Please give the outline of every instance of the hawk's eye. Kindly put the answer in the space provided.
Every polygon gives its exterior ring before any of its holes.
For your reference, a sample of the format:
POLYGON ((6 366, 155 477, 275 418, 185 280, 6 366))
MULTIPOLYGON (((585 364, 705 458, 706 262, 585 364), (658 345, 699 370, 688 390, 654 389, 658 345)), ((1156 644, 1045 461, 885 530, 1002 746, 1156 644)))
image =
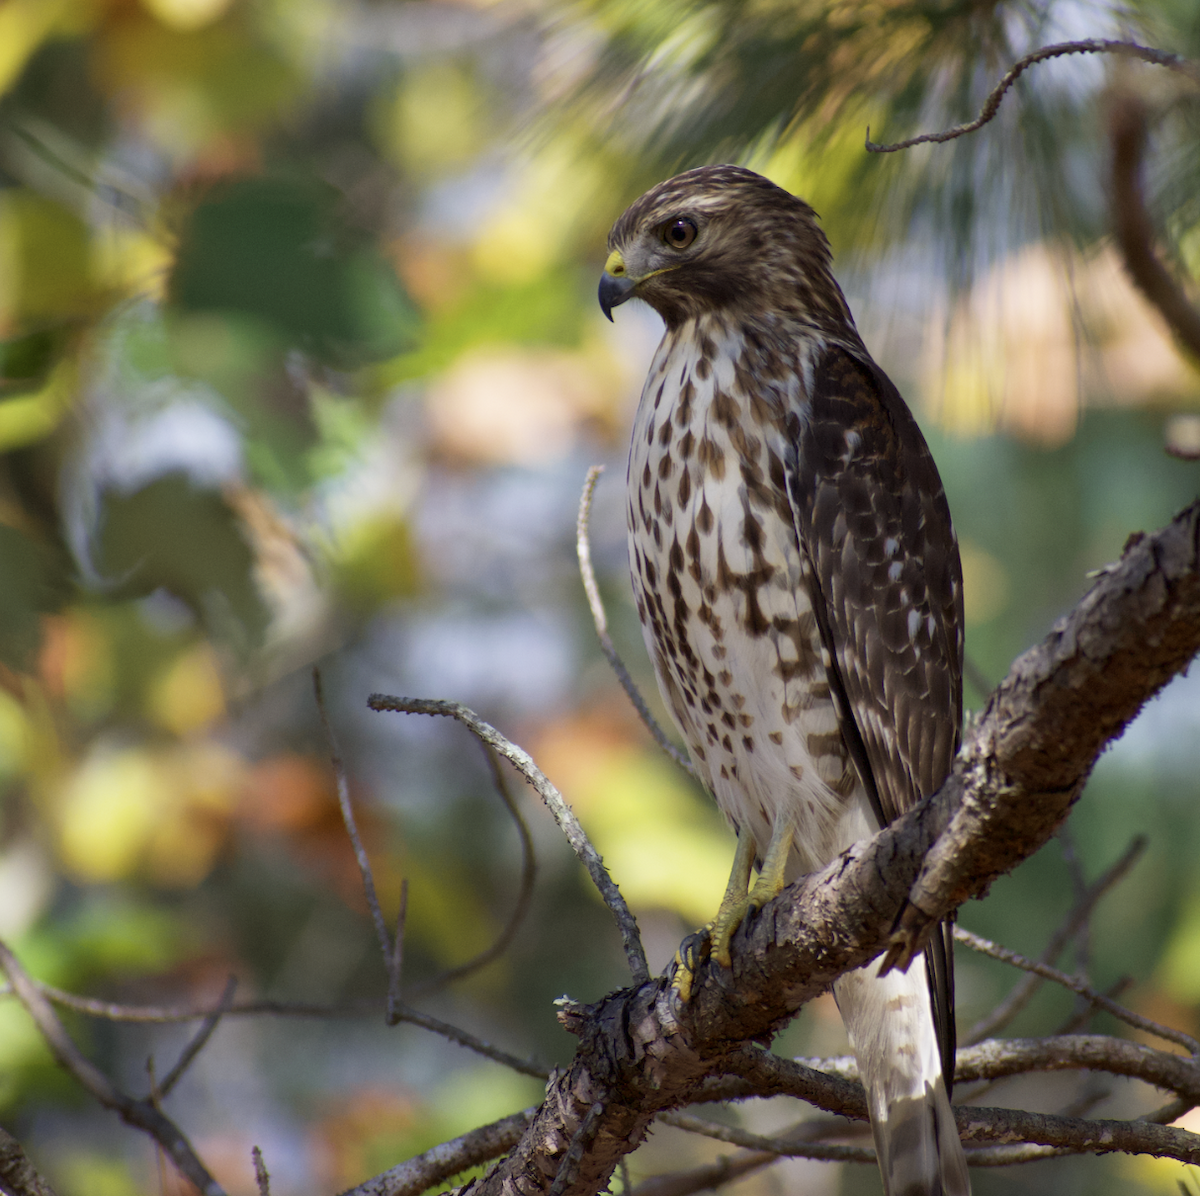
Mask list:
POLYGON ((690 219, 681 217, 671 222, 664 227, 662 234, 663 241, 672 248, 681 250, 690 246, 696 238, 698 232, 696 224, 690 219))

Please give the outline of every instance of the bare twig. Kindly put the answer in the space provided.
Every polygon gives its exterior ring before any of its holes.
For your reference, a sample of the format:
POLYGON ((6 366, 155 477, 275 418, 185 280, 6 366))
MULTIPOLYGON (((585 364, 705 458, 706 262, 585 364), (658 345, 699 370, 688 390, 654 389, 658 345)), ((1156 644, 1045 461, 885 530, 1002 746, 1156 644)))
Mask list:
MULTIPOLYGON (((1146 838, 1140 835, 1135 837, 1121 857, 1087 889, 1062 925, 1057 929, 1039 959, 1040 964, 1051 966, 1076 932, 1089 918, 1100 898, 1123 878, 1145 850, 1146 838)), ((995 1008, 978 1021, 961 1040, 965 1047, 983 1041, 1011 1022, 1033 997, 1046 979, 1035 973, 1028 973, 995 1008)))
POLYGON ((635 709, 657 744, 677 765, 691 776, 696 777, 695 769, 687 754, 674 744, 654 717, 623 662, 609 634, 607 617, 592 566, 589 537, 589 515, 594 491, 604 466, 596 465, 589 468, 581 496, 577 519, 577 553, 581 576, 597 635, 602 651, 635 709))
POLYGON ((1182 1047, 1194 1057, 1200 1055, 1200 1044, 1189 1035, 1146 1018, 1121 1005, 1077 979, 1046 965, 1031 960, 956 925, 954 929, 954 938, 974 950, 1052 981, 1090 1000, 1093 1005, 1111 1014, 1127 1024, 1182 1047))
POLYGON ((203 1165, 184 1135, 150 1100, 135 1100, 121 1091, 81 1053, 64 1028, 47 999, 20 965, 5 943, 0 942, 0 965, 7 974, 18 998, 30 1014, 59 1065, 69 1072, 101 1105, 116 1112, 128 1124, 144 1131, 154 1139, 182 1174, 195 1185, 204 1196, 225 1196, 224 1191, 203 1165))
POLYGON ((1114 92, 1109 107, 1109 133, 1112 146, 1111 185, 1114 229, 1127 271, 1135 284, 1162 316, 1180 343, 1195 357, 1200 359, 1200 312, 1192 305, 1180 284, 1160 260, 1154 249, 1154 230, 1142 196, 1140 176, 1146 133, 1147 115, 1145 102, 1127 87, 1114 92))
POLYGON ((616 885, 608 874, 601 858, 563 797, 527 753, 466 707, 457 702, 397 697, 383 694, 372 694, 367 703, 372 710, 411 713, 454 718, 465 726, 482 741, 513 764, 546 804, 578 857, 584 865, 618 925, 631 973, 637 985, 646 982, 650 976, 636 922, 616 885))
POLYGON ((976 131, 994 118, 1006 93, 1026 70, 1037 63, 1066 55, 1108 53, 1134 58, 1185 74, 1194 79, 1200 76, 1196 63, 1179 55, 1125 41, 1102 39, 1089 39, 1050 45, 1029 53, 1017 61, 1005 74, 987 98, 977 117, 972 121, 935 133, 925 133, 896 143, 878 144, 871 141, 868 127, 866 141, 867 152, 890 153, 926 143, 940 143, 953 140, 976 131))
MULTIPOLYGON (((31 979, 30 983, 51 1003, 95 1017, 118 1022, 138 1024, 170 1024, 203 1019, 218 1011, 211 1006, 125 1006, 80 997, 31 979)), ((544 1080, 549 1073, 548 1068, 538 1062, 512 1055, 466 1031, 401 1003, 397 1010, 399 1021, 420 1027, 514 1070, 544 1080)), ((338 1006, 261 999, 231 1003, 223 1016, 274 1016, 328 1018, 376 1015, 380 1009, 380 1002, 374 999, 338 1006)))
POLYGON ((228 1011, 237 987, 237 978, 231 975, 228 980, 218 1007, 209 1014, 192 1039, 188 1042, 176 1063, 160 1083, 156 1085, 158 1099, 167 1096, 206 1044, 217 1026, 222 1016, 228 1011))
POLYGON ((418 1196, 430 1188, 469 1168, 499 1157, 512 1148, 533 1120, 536 1110, 530 1108, 475 1129, 459 1137, 434 1147, 345 1192, 342 1196, 418 1196))
POLYGON ((720 1156, 716 1162, 698 1168, 652 1177, 635 1186, 630 1196, 689 1196, 697 1192, 720 1189, 754 1171, 777 1162, 780 1156, 774 1152, 760 1151, 740 1151, 731 1156, 720 1156))
MULTIPOLYGON (((1085 1029, 1097 1011, 1096 1004, 1083 997, 1079 997, 1076 1009, 1068 1019, 1054 1031, 1052 1036, 1076 1034, 1085 1029)), ((1135 980, 1128 976, 1122 976, 1102 994, 1110 1000, 1116 1000, 1135 985, 1135 980)))
POLYGON ((677 1128, 713 1139, 757 1151, 769 1152, 777 1156, 798 1157, 829 1161, 856 1162, 875 1162, 875 1151, 869 1147, 832 1143, 824 1139, 845 1137, 849 1128, 844 1122, 827 1119, 801 1122, 779 1135, 764 1136, 688 1114, 665 1113, 659 1115, 659 1121, 677 1128))
POLYGON ((532 899, 537 870, 537 865, 533 842, 527 823, 511 794, 496 754, 487 744, 481 744, 496 788, 517 829, 522 851, 522 870, 518 893, 512 912, 507 922, 493 943, 471 959, 410 990, 409 997, 427 994, 477 971, 502 955, 510 946, 528 911, 532 899))
POLYGON ((328 746, 336 782, 340 811, 353 848, 383 959, 385 973, 389 979, 387 1006, 387 1024, 397 1024, 393 1015, 399 1000, 397 964, 398 956, 390 934, 378 899, 370 862, 357 827, 350 798, 348 780, 338 744, 325 705, 320 670, 314 667, 313 672, 314 695, 328 746))
POLYGON ((29 1160, 19 1142, 5 1131, 0 1128, 0 1182, 12 1196, 55 1196, 54 1191, 29 1160))
POLYGON ((254 1165, 256 1185, 260 1196, 270 1196, 270 1177, 266 1167, 260 1147, 256 1145, 252 1149, 252 1160, 254 1165))
POLYGON ((409 888, 408 877, 403 877, 401 881, 395 933, 388 968, 388 983, 386 1020, 389 1025, 395 1025, 400 1021, 399 1008, 400 987, 403 967, 405 936, 407 920, 409 888))

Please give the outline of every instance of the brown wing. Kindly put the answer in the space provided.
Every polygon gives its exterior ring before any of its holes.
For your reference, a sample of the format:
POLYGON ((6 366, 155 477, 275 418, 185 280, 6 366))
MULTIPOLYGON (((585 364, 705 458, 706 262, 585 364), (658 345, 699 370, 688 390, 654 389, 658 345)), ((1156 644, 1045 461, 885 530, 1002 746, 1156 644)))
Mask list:
MULTIPOLYGON (((800 540, 809 562, 808 582, 824 645, 830 656, 829 680, 840 710, 842 731, 881 826, 939 788, 951 768, 961 732, 963 621, 961 563, 943 487, 922 434, 893 384, 868 356, 830 346, 814 364, 809 412, 797 425, 796 456, 789 464, 789 492, 800 540)), ((948 1088, 954 1071, 953 965, 949 924, 926 951, 926 962, 948 1088)))
POLYGON ((870 359, 833 346, 814 365, 809 416, 802 420, 788 487, 800 538, 810 564, 809 582, 825 645, 832 658, 831 679, 843 707, 843 729, 882 826, 942 785, 960 742, 962 689, 962 584, 959 554, 941 481, 919 427, 893 385, 870 359))

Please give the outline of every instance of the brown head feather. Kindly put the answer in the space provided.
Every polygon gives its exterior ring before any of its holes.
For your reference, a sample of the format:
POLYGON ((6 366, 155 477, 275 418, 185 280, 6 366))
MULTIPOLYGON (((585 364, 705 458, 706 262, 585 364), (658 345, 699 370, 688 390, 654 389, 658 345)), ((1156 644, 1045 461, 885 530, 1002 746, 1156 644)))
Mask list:
POLYGON ((640 279, 633 293, 656 309, 671 328, 708 311, 724 310, 735 316, 771 313, 785 321, 790 317, 843 338, 858 339, 849 310, 831 271, 832 254, 812 207, 762 176, 739 166, 720 165, 697 168, 658 184, 633 203, 615 223, 608 237, 608 249, 621 251, 631 278, 640 279), (663 240, 663 231, 682 218, 694 222, 699 233, 687 249, 674 249, 663 240))

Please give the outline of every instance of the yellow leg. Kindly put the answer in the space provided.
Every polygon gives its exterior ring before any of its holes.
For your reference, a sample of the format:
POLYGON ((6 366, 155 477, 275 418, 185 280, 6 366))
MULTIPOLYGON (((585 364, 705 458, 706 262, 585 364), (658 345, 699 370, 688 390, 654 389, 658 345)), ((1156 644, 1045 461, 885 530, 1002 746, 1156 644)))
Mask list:
POLYGON ((783 889, 786 866, 793 840, 793 829, 790 821, 785 820, 774 828, 758 879, 747 894, 746 889, 754 848, 750 848, 745 880, 741 883, 740 896, 736 893, 734 882, 743 852, 741 836, 733 874, 711 932, 712 956, 723 967, 731 966, 730 942, 739 925, 751 911, 762 907, 783 889))
POLYGON ((701 931, 685 940, 676 955, 676 970, 671 984, 685 1004, 690 999, 696 973, 709 954, 723 967, 731 966, 730 942, 738 927, 750 911, 760 908, 783 889, 786 866, 794 835, 790 822, 774 830, 758 881, 748 893, 749 883, 757 848, 754 838, 745 830, 741 830, 727 888, 714 921, 701 931))

